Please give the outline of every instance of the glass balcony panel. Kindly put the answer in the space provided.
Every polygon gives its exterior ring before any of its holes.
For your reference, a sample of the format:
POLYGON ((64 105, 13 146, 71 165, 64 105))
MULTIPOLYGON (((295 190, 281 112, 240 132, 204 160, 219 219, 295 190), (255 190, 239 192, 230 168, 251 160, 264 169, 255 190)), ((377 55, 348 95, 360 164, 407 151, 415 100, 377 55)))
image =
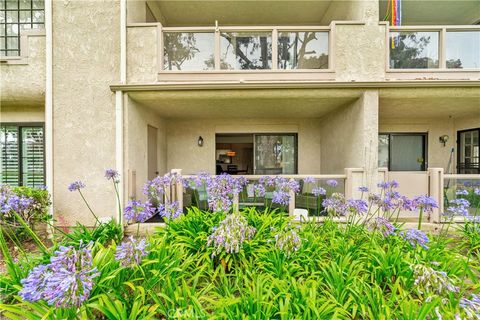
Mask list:
POLYGON ((406 32, 390 32, 389 41, 388 45, 390 49, 390 68, 395 69, 430 69, 439 67, 439 32, 416 32, 408 31, 406 32))
POLYGON ((272 65, 272 39, 271 32, 221 32, 221 39, 220 49, 221 59, 221 69, 234 70, 263 69, 271 69, 272 65))
POLYGON ((214 33, 200 32, 164 32, 163 36, 164 44, 164 70, 182 70, 193 71, 210 70, 214 69, 214 56, 215 40, 214 33))
POLYGON ((328 69, 328 32, 313 32, 303 31, 301 32, 280 32, 278 39, 278 69, 328 69))
POLYGON ((461 69, 465 68, 470 69, 480 69, 480 31, 448 31, 446 34, 446 64, 447 68, 457 69, 461 69))

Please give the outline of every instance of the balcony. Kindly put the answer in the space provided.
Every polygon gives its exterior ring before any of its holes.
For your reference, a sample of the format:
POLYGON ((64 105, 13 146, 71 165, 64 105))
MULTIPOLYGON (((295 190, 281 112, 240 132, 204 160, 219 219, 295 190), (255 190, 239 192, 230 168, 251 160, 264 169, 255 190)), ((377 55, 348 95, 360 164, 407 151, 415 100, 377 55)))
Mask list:
POLYGON ((330 27, 211 27, 181 28, 161 27, 160 38, 161 43, 159 55, 159 80, 163 81, 189 79, 201 80, 203 78, 213 81, 218 80, 281 80, 309 79, 313 80, 332 78, 331 36, 330 27))
POLYGON ((430 78, 435 79, 445 77, 460 79, 478 79, 480 75, 480 26, 425 26, 419 27, 411 26, 387 27, 387 77, 400 78, 430 78))

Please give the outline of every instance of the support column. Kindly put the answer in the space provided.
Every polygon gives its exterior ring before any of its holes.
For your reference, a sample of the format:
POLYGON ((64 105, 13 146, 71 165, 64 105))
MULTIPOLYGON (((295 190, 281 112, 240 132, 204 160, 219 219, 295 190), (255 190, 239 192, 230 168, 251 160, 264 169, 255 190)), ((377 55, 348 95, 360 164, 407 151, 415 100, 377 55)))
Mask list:
POLYGON ((438 204, 438 208, 433 210, 429 218, 430 222, 437 223, 441 223, 441 214, 443 211, 443 206, 444 196, 443 192, 444 188, 444 172, 443 168, 428 168, 429 182, 429 195, 435 199, 438 204))

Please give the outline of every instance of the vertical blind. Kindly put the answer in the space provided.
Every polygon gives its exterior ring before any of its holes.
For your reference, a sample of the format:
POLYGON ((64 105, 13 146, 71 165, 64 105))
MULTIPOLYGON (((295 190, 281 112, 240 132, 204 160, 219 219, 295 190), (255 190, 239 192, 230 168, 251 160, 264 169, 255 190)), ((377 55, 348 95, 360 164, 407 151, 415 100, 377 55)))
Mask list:
POLYGON ((42 126, 22 126, 6 124, 0 126, 0 183, 15 186, 42 187, 45 183, 44 142, 44 131, 42 126))

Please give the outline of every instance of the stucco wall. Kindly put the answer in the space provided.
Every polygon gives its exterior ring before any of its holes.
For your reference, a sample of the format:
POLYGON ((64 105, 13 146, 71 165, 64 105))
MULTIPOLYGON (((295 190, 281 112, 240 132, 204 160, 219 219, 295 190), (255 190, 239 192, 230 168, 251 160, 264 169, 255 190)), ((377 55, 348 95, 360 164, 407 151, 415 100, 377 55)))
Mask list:
POLYGON ((136 198, 142 198, 142 189, 143 185, 148 179, 148 156, 147 152, 148 148, 148 125, 157 128, 157 167, 160 175, 165 174, 167 169, 166 132, 166 128, 165 121, 155 112, 127 97, 127 103, 125 107, 125 150, 126 160, 125 167, 128 174, 126 186, 126 197, 136 196, 136 198), (133 171, 135 171, 135 179, 133 180, 133 171))
POLYGON ((83 192, 98 216, 117 216, 114 191, 112 183, 104 178, 104 169, 115 167, 115 97, 108 85, 119 82, 120 24, 120 0, 87 0, 85 1, 53 1, 53 85, 53 111, 54 203, 54 216, 63 215, 67 224, 74 225, 76 221, 92 225, 94 220, 77 194, 71 193, 66 189, 69 183, 76 180, 83 180, 88 187, 83 192))
POLYGON ((44 122, 44 106, 31 107, 13 106, 15 107, 3 106, 0 102, 0 122, 44 122))
POLYGON ((320 174, 320 132, 317 119, 297 119, 293 120, 283 119, 215 119, 207 120, 184 119, 180 120, 167 120, 167 150, 168 154, 167 165, 168 170, 176 168, 182 169, 184 174, 193 174, 203 171, 215 173, 215 133, 272 133, 276 132, 291 133, 298 133, 298 173, 303 174, 320 174), (202 148, 197 145, 199 135, 205 140, 202 148))
MULTIPOLYGON (((23 57, 20 64, 14 63, 4 63, 0 64, 0 107, 5 108, 10 106, 15 107, 21 107, 44 106, 45 92, 45 38, 43 30, 34 30, 35 34, 22 36, 22 41, 27 45, 21 49, 23 57)), ((24 32, 28 34, 31 32, 24 32)))
MULTIPOLYGON (((380 119, 379 133, 388 133, 393 132, 402 133, 415 132, 428 134, 428 167, 435 167, 447 169, 448 164, 450 157, 452 148, 457 149, 456 140, 458 130, 472 129, 480 127, 480 116, 474 116, 467 118, 460 118, 456 119, 447 117, 441 118, 418 119, 413 117, 406 119, 380 119), (443 135, 448 135, 449 139, 445 147, 439 141, 439 137, 443 135)), ((456 164, 456 152, 452 159, 452 163, 450 172, 455 172, 456 164)))
POLYGON ((378 153, 377 149, 378 143, 377 133, 378 123, 378 92, 375 90, 368 90, 357 100, 353 103, 345 106, 339 110, 335 110, 322 119, 321 126, 321 169, 322 173, 343 173, 345 168, 365 168, 367 177, 373 173, 370 172, 376 172, 378 153))
POLYGON ((146 27, 127 27, 127 79, 128 83, 152 83, 157 81, 157 45, 158 43, 157 26, 150 26, 146 27))
POLYGON ((335 26, 335 35, 334 49, 335 69, 336 73, 335 78, 338 81, 382 81, 385 77, 385 61, 386 57, 385 44, 385 26, 381 25, 346 25, 340 24, 335 26))

